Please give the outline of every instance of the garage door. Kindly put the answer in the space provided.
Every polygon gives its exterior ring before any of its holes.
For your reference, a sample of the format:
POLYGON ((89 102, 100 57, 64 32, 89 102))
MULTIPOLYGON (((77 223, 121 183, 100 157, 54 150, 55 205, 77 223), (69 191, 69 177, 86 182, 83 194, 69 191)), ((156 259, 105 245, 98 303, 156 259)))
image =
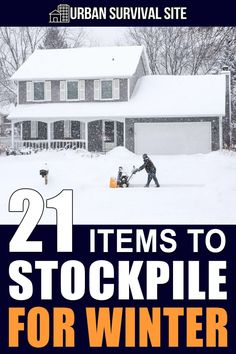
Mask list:
POLYGON ((135 153, 140 154, 144 153, 155 154, 183 154, 206 153, 211 151, 211 122, 182 122, 166 123, 134 123, 134 141, 135 153))

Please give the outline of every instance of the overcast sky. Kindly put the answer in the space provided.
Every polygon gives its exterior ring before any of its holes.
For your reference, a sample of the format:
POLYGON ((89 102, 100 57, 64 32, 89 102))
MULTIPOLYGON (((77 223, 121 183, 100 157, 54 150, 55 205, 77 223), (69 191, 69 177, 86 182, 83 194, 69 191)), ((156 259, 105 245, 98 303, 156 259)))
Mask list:
POLYGON ((126 31, 127 31, 127 27, 84 27, 84 28, 88 35, 90 40, 92 41, 92 45, 102 45, 107 46, 119 44, 124 44, 125 40, 124 36, 126 31))

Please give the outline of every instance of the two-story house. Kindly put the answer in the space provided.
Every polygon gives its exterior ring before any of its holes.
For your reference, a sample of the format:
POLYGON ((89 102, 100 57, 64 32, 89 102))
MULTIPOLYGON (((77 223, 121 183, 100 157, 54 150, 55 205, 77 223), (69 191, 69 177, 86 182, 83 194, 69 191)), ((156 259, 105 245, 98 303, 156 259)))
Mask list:
POLYGON ((91 151, 107 151, 117 146, 124 146, 137 153, 188 153, 207 152, 218 149, 223 146, 223 120, 227 121, 226 86, 227 73, 216 75, 183 76, 161 75, 151 75, 145 50, 142 46, 126 46, 122 47, 106 47, 39 50, 35 51, 15 73, 11 78, 17 83, 18 93, 18 103, 9 116, 13 124, 21 122, 21 140, 15 141, 12 135, 12 143, 15 147, 20 145, 47 148, 58 148, 66 146, 71 146, 87 149, 91 151))

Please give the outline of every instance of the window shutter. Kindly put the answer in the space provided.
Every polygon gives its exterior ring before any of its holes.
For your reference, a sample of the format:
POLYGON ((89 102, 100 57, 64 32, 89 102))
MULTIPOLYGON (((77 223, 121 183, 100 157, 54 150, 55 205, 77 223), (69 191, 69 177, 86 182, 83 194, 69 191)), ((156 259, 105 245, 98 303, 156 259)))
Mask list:
POLYGON ((29 81, 27 81, 26 84, 26 101, 29 102, 33 101, 33 82, 29 81))
POLYGON ((120 92, 119 83, 119 79, 114 79, 113 82, 113 99, 117 99, 116 100, 120 98, 120 92))
POLYGON ((66 81, 60 81, 60 99, 61 101, 65 101, 66 99, 66 81))
POLYGON ((50 124, 50 139, 54 139, 54 122, 48 124, 50 124))
POLYGON ((20 94, 20 88, 19 81, 17 81, 17 104, 19 104, 20 94))
POLYGON ((31 121, 31 138, 33 139, 37 139, 38 137, 38 121, 31 121))
POLYGON ((45 100, 47 101, 51 101, 51 81, 45 81, 45 100))
POLYGON ((64 123, 64 138, 71 138, 71 121, 69 120, 65 120, 64 123))
POLYGON ((79 80, 79 100, 85 100, 85 80, 79 80))
POLYGON ((81 122, 80 123, 80 139, 86 139, 85 132, 85 124, 89 124, 86 122, 87 123, 81 122))
POLYGON ((94 100, 99 100, 100 98, 100 80, 94 80, 94 100))

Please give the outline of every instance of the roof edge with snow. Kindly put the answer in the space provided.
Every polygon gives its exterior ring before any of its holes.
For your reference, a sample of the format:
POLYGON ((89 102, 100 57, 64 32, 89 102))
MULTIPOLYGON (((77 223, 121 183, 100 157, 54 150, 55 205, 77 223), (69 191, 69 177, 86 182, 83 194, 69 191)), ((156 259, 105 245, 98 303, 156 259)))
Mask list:
POLYGON ((52 102, 44 103, 22 104, 17 106, 10 114, 9 119, 17 120, 38 119, 46 120, 65 119, 86 120, 90 119, 97 120, 104 118, 108 119, 141 118, 168 118, 197 117, 197 118, 225 116, 225 96, 226 84, 224 75, 201 75, 189 76, 151 75, 149 76, 144 76, 138 80, 132 96, 129 101, 89 102, 64 102, 54 103, 52 102))

